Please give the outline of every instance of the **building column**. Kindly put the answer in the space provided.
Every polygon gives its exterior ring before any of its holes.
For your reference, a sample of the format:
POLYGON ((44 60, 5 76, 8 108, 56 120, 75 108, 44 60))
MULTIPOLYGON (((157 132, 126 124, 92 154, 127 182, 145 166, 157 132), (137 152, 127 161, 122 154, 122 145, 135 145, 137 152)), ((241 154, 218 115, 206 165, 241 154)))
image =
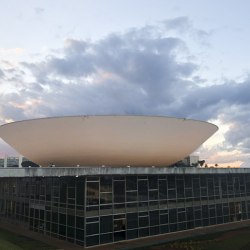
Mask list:
POLYGON ((4 159, 4 168, 7 168, 7 156, 5 156, 4 159))
POLYGON ((19 158, 18 163, 18 167, 21 168, 22 168, 22 165, 21 164, 23 160, 23 156, 20 155, 19 158))

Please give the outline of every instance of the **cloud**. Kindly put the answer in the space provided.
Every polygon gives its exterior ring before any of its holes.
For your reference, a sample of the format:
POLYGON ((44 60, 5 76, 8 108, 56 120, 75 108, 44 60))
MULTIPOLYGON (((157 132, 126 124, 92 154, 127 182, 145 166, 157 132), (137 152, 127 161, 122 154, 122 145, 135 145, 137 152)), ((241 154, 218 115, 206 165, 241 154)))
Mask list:
POLYGON ((163 22, 168 30, 172 30, 177 31, 175 30, 182 32, 186 32, 193 28, 190 20, 189 18, 185 16, 180 16, 182 17, 177 17, 172 19, 168 19, 163 22))
MULTIPOLYGON (((4 73, 0 68, 0 78, 1 80, 4 76, 4 73)), ((0 84, 1 84, 1 83, 0 82, 0 84)))
POLYGON ((243 151, 245 153, 249 152, 250 146, 250 126, 249 128, 250 120, 250 116, 249 103, 245 103, 246 99, 245 101, 243 97, 242 102, 245 104, 231 106, 231 108, 225 111, 223 118, 224 122, 230 123, 230 131, 228 131, 225 135, 227 142, 232 148, 236 147, 243 151))
MULTIPOLYGON (((65 46, 59 56, 47 56, 42 62, 28 63, 23 61, 22 66, 29 70, 35 79, 36 84, 42 88, 41 95, 44 104, 50 109, 52 114, 92 113, 99 114, 109 113, 126 114, 166 114, 166 107, 172 104, 175 100, 176 93, 181 92, 185 95, 185 89, 189 87, 189 82, 184 79, 190 77, 197 67, 194 63, 178 61, 175 57, 176 52, 183 46, 183 41, 177 38, 172 37, 168 37, 164 34, 159 34, 155 38, 155 31, 150 27, 145 27, 141 29, 132 29, 123 34, 111 34, 101 40, 94 42, 69 39, 65 42, 65 46)), ((28 91, 32 92, 35 85, 28 91)))
POLYGON ((35 8, 34 9, 35 13, 39 15, 43 13, 44 13, 45 10, 43 9, 45 8, 37 7, 35 8))
POLYGON ((196 81, 201 78, 206 84, 206 79, 198 74, 199 65, 188 60, 190 53, 184 40, 179 36, 170 35, 168 31, 175 30, 203 35, 207 32, 196 30, 186 16, 172 20, 168 20, 156 25, 146 26, 138 29, 134 28, 122 33, 113 33, 97 41, 85 40, 67 39, 61 49, 45 56, 41 61, 25 61, 8 71, 4 68, 1 74, 5 76, 4 85, 9 91, 0 90, 0 117, 1 123, 11 120, 18 120, 48 116, 92 114, 133 114, 174 116, 206 120, 221 119, 219 120, 231 125, 225 136, 227 144, 222 145, 230 150, 246 151, 250 149, 250 131, 248 126, 250 114, 250 78, 240 82, 232 80, 223 82, 219 85, 209 84, 200 86, 196 81))
POLYGON ((182 17, 178 17, 171 19, 167 19, 163 21, 163 23, 168 31, 171 31, 179 33, 182 37, 185 35, 192 37, 195 40, 202 43, 204 45, 208 45, 208 39, 210 36, 212 32, 213 31, 207 31, 195 28, 192 22, 189 18, 185 16, 180 16, 182 17))

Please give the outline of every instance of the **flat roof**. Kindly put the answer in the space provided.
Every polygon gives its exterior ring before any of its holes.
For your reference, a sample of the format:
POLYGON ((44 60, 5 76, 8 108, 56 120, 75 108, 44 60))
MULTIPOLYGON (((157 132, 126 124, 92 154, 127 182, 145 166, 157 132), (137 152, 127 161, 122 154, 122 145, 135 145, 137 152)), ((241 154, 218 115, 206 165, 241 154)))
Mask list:
POLYGON ((0 178, 9 177, 53 177, 76 176, 90 176, 97 175, 95 176, 104 175, 149 175, 172 174, 250 174, 250 168, 197 168, 193 167, 179 168, 173 168, 165 167, 167 168, 159 167, 119 167, 58 167, 44 168, 41 167, 37 168, 0 168, 0 178))

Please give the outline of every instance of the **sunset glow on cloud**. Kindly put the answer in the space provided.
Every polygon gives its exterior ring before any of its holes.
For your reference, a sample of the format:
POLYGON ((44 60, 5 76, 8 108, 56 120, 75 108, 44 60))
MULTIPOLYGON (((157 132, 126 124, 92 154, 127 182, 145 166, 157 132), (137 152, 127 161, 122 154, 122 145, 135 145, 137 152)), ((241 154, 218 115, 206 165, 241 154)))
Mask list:
MULTIPOLYGON (((250 80, 249 76, 250 64, 248 53, 250 32, 246 24, 249 4, 246 0, 237 5, 241 10, 241 14, 234 18, 230 14, 237 12, 234 3, 222 0, 216 7, 209 1, 205 1, 201 4, 194 1, 161 1, 128 1, 124 3, 108 0, 105 4, 100 1, 76 1, 69 7, 68 1, 56 1, 52 4, 48 1, 41 1, 39 5, 27 6, 20 6, 19 1, 12 0, 9 5, 5 4, 0 12, 9 24, 9 31, 2 27, 0 34, 3 39, 0 45, 0 124, 13 121, 50 116, 107 114, 134 115, 158 115, 188 118, 209 121, 219 126, 219 131, 200 148, 195 152, 212 164, 250 166, 250 80), (61 5, 56 14, 54 11, 55 3, 61 5), (221 11, 226 5, 228 13, 221 11), (14 10, 10 5, 18 5, 14 10)), ((16 154, 4 142, 0 141, 0 155, 16 154)))

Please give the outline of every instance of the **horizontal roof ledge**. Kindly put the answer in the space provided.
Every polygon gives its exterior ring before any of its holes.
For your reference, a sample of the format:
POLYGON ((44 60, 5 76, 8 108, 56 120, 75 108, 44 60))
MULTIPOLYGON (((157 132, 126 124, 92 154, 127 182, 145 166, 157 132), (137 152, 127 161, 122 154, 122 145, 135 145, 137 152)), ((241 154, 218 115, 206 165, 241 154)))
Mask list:
POLYGON ((153 167, 51 167, 49 168, 4 168, 0 169, 0 177, 52 177, 75 176, 81 177, 79 176, 108 175, 150 175, 173 174, 250 174, 250 168, 201 168, 189 167, 185 168, 153 167))

